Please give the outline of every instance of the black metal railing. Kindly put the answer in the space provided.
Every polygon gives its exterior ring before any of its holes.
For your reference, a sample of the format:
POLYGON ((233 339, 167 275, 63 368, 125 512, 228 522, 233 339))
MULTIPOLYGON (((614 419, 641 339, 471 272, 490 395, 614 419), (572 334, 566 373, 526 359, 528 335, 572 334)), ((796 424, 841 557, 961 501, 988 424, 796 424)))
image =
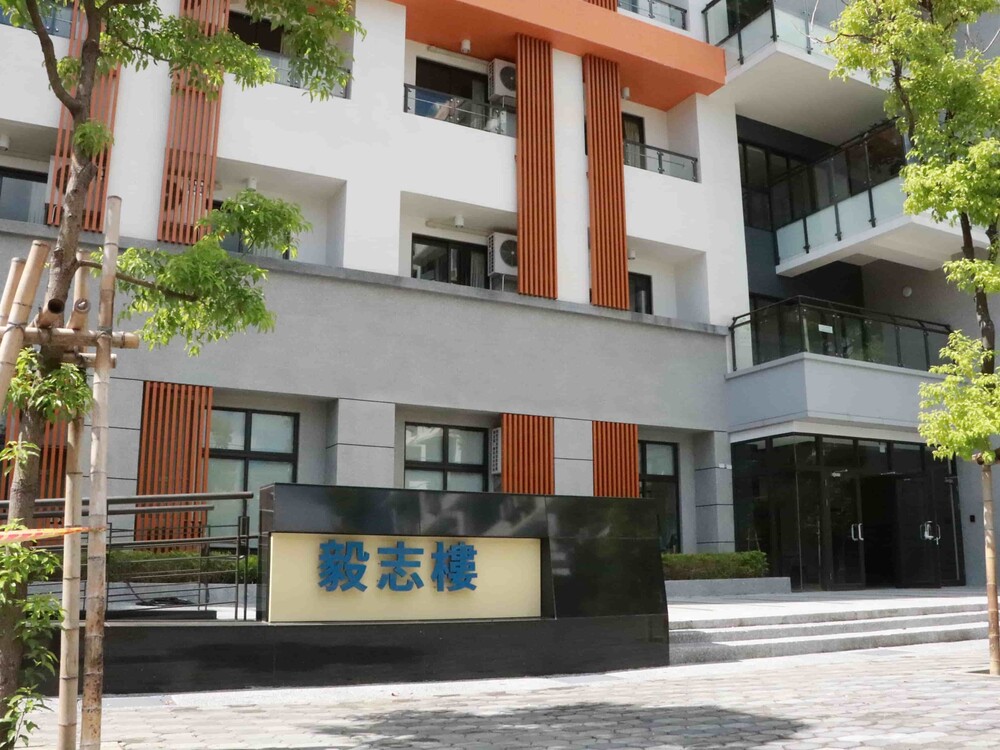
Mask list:
POLYGON ((875 227, 879 220, 901 215, 905 197, 898 177, 906 161, 904 141, 894 121, 880 125, 854 138, 820 160, 794 169, 773 179, 769 188, 770 211, 775 232, 775 260, 777 264, 821 246, 875 227))
POLYGON ((696 182, 698 181, 698 159, 693 157, 637 142, 625 140, 624 145, 624 161, 625 165, 696 182))
POLYGON ((422 88, 407 84, 404 88, 404 111, 424 117, 453 123, 479 130, 514 137, 516 136, 516 111, 512 105, 505 102, 497 104, 485 102, 422 88))
MULTIPOLYGON (((253 533, 249 504, 255 494, 248 492, 113 497, 108 499, 107 596, 108 616, 115 619, 173 617, 204 619, 222 617, 240 620, 256 618, 255 594, 249 588, 259 580, 258 557, 259 534, 253 533)), ((38 500, 35 525, 59 523, 65 514, 63 499, 38 500)), ((82 582, 86 581, 86 535, 84 539, 82 582)), ((87 526, 87 500, 83 504, 83 526, 87 526)), ((0 514, 5 514, 9 503, 0 501, 0 514)), ((61 542, 50 547, 59 554, 61 542)), ((51 583, 46 588, 54 591, 59 584, 51 583)), ((81 603, 85 596, 85 587, 81 583, 81 603)))
POLYGON ((682 30, 687 30, 688 25, 686 9, 662 0, 618 0, 618 7, 627 11, 648 17, 682 30))
POLYGON ((0 219, 4 219, 42 224, 45 220, 45 207, 47 195, 45 175, 15 170, 0 170, 0 219))
POLYGON ((810 353, 919 370, 926 370, 941 362, 939 351, 947 342, 951 329, 948 325, 806 297, 795 297, 762 307, 735 318, 730 328, 734 369, 739 370, 800 353, 810 353))
POLYGON ((844 7, 841 0, 729 0, 713 0, 702 10, 707 42, 725 49, 727 69, 743 64, 750 55, 779 40, 797 47, 810 54, 823 48, 825 39, 831 35, 830 25, 844 7))
MULTIPOLYGON (((68 6, 58 6, 43 14, 43 19, 46 30, 51 35, 66 38, 70 37, 72 18, 72 3, 68 6)), ((9 15, 0 10, 0 25, 13 25, 9 15)), ((19 27, 33 32, 33 27, 29 24, 19 27)))

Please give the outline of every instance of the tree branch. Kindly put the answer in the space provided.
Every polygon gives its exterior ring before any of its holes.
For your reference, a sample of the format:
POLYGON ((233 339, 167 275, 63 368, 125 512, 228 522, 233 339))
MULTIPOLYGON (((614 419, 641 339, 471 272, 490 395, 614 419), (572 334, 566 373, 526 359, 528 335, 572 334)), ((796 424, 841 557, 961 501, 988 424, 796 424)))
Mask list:
MULTIPOLYGON (((197 302, 200 298, 194 295, 176 291, 159 285, 150 281, 118 272, 115 277, 120 281, 150 289, 182 300, 193 302, 197 302)), ((86 260, 80 260, 79 265, 85 267, 101 270, 102 265, 94 261, 86 260)))
POLYGON ((55 95, 74 117, 83 109, 82 103, 67 91, 58 73, 58 61, 56 57, 53 43, 43 20, 37 0, 25 0, 25 5, 42 49, 44 64, 50 85, 55 95))

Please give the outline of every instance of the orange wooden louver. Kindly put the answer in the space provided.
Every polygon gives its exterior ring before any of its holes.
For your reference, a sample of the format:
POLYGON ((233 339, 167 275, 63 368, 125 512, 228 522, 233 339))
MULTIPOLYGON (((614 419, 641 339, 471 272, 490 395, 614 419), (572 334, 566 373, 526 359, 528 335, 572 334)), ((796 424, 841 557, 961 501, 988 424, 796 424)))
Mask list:
POLYGON ((501 474, 503 491, 511 493, 552 495, 555 491, 554 468, 554 419, 549 417, 509 414, 502 414, 502 443, 501 474))
MULTIPOLYGON (((63 498, 65 491, 65 468, 67 424, 63 422, 47 422, 40 447, 40 475, 39 498, 46 499, 63 498)), ((16 440, 20 426, 20 412, 16 409, 10 409, 5 420, 5 441, 16 440)), ((9 500, 13 475, 12 466, 5 462, 0 465, 3 471, 0 481, 0 500, 9 500)), ((63 519, 61 515, 57 517, 36 518, 31 525, 40 528, 57 528, 63 526, 63 519)), ((35 513, 62 512, 63 506, 40 503, 35 506, 35 513)), ((6 511, 0 511, 0 516, 6 521, 6 511)))
POLYGON ((594 421, 593 426, 593 451, 594 495, 600 497, 639 497, 638 449, 638 426, 633 424, 594 421))

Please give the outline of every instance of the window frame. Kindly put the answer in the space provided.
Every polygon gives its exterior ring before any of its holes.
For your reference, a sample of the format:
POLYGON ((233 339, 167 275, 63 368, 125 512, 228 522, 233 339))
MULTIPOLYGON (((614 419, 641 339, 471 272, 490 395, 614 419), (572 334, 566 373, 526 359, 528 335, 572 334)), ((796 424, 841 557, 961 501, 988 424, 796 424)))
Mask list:
POLYGON ((652 275, 630 271, 628 272, 629 284, 629 308, 631 312, 650 315, 654 314, 653 293, 653 279, 652 275), (648 309, 637 309, 635 304, 636 300, 633 294, 633 280, 645 284, 647 295, 646 301, 648 309))
MULTIPOLYGON (((679 457, 679 443, 660 440, 640 440, 638 449, 639 473, 639 491, 640 497, 645 497, 643 490, 646 482, 655 482, 673 485, 675 492, 677 531, 677 542, 678 554, 683 552, 682 540, 683 536, 681 489, 679 457), (659 445, 668 446, 672 449, 674 473, 670 475, 666 474, 650 474, 645 471, 646 465, 647 447, 651 445, 659 445)), ((663 529, 658 529, 658 536, 662 544, 663 529)))
POLYGON ((475 289, 489 289, 488 259, 489 246, 485 244, 480 245, 475 243, 432 236, 416 233, 412 233, 410 247, 410 277, 419 280, 439 283, 443 283, 475 289), (453 251, 462 251, 468 253, 481 251, 484 257, 485 269, 483 287, 450 280, 451 255, 453 251), (428 279, 415 275, 416 271, 414 261, 416 243, 431 245, 443 246, 446 254, 446 263, 449 273, 449 279, 428 279))
POLYGON ((242 491, 254 491, 247 488, 249 477, 249 466, 252 461, 275 463, 291 463, 292 467, 291 483, 298 483, 300 413, 247 408, 212 406, 212 412, 221 412, 242 413, 244 417, 244 446, 243 450, 233 449, 213 448, 210 444, 210 431, 209 435, 209 461, 213 458, 237 460, 242 460, 243 467, 242 491), (255 451, 251 449, 253 418, 254 414, 288 417, 293 419, 292 442, 292 453, 286 453, 267 451, 255 451))
POLYGON ((485 428, 452 424, 425 422, 414 422, 406 421, 403 427, 403 489, 411 489, 406 486, 406 474, 408 470, 441 472, 443 480, 442 485, 444 491, 458 492, 459 490, 448 490, 448 472, 459 473, 480 473, 475 471, 475 467, 481 467, 483 480, 483 492, 489 492, 489 429, 485 428), (410 427, 420 427, 442 429, 442 461, 438 462, 426 461, 419 461, 406 458, 406 430, 410 427), (453 463, 448 460, 449 429, 483 433, 483 459, 481 464, 475 464, 453 463))

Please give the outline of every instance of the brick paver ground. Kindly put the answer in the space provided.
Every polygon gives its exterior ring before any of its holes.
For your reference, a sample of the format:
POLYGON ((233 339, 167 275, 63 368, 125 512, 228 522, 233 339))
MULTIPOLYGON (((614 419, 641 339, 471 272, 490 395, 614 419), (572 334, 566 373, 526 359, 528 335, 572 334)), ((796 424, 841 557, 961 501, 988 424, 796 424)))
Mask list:
MULTIPOLYGON (((1000 750, 1000 681, 981 673, 987 661, 984 641, 857 652, 562 678, 302 691, 260 691, 109 700, 105 713, 106 748, 196 750, 294 748, 298 750, 420 748, 495 750, 502 748, 688 750, 814 750, 864 748, 943 750, 958 748, 1000 750)), ((52 747, 54 738, 54 716, 45 716, 31 747, 52 747)))

